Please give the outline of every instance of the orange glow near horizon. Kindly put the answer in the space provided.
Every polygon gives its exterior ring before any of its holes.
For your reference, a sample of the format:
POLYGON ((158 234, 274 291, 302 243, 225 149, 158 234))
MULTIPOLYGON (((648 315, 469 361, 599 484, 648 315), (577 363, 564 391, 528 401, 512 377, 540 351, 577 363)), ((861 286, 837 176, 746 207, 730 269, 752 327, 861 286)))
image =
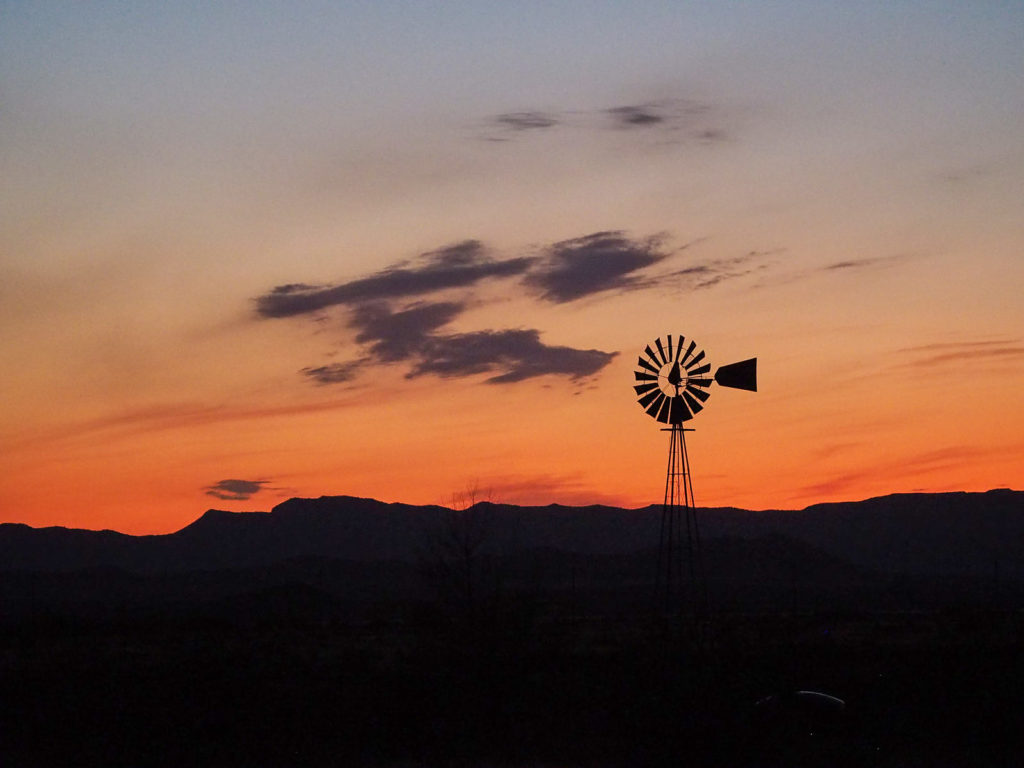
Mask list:
MULTIPOLYGON (((10 519, 31 524, 112 529, 131 534, 167 533, 185 526, 207 509, 265 510, 291 496, 354 495, 415 504, 441 504, 471 485, 492 501, 529 505, 602 503, 634 508, 661 501, 667 436, 633 401, 628 378, 633 363, 623 355, 611 368, 622 387, 606 387, 573 397, 537 385, 504 392, 498 386, 456 382, 444 389, 414 382, 419 392, 392 396, 377 405, 315 400, 289 408, 240 407, 211 411, 179 409, 141 414, 63 438, 42 439, 20 451, 3 480, 4 497, 20 514, 10 519), (212 481, 242 475, 265 483, 253 499, 221 499, 196 486, 197 468, 212 481), (432 420, 406 418, 393 404, 403 399, 417 412, 432 414, 432 420)), ((894 492, 974 490, 1013 486, 1024 448, 1008 421, 1001 427, 1004 405, 982 400, 987 432, 951 435, 932 413, 941 413, 945 400, 966 395, 949 383, 929 389, 889 382, 894 395, 876 398, 867 409, 850 409, 841 393, 816 400, 819 413, 784 410, 788 397, 763 388, 756 394, 714 387, 707 408, 692 421, 688 443, 698 505, 752 508, 800 508, 815 503, 858 499, 894 492)), ((771 360, 762 360, 763 377, 772 380, 771 360)))

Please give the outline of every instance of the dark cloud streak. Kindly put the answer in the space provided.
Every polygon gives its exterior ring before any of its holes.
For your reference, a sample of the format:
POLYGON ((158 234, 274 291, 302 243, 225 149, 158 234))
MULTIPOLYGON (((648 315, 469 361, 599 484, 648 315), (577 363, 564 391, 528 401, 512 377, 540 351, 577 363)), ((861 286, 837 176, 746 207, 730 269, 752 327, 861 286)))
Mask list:
POLYGON ((485 119, 489 140, 501 142, 510 140, 514 135, 537 134, 556 128, 580 130, 629 131, 639 134, 651 132, 662 137, 667 133, 673 134, 675 140, 692 140, 704 145, 726 141, 728 134, 718 123, 727 117, 721 108, 705 102, 682 98, 675 98, 649 102, 626 104, 599 109, 551 111, 543 110, 527 110, 501 113, 485 119))
POLYGON ((749 253, 742 257, 697 264, 670 273, 651 271, 692 243, 669 252, 663 245, 663 237, 633 238, 619 230, 601 231, 551 244, 534 255, 499 260, 489 257, 478 240, 466 240, 348 282, 324 286, 293 283, 279 286, 256 298, 258 315, 268 318, 308 315, 333 307, 343 311, 347 326, 362 349, 362 356, 355 360, 301 368, 301 375, 320 386, 351 383, 369 366, 405 363, 407 379, 430 375, 446 378, 485 375, 489 384, 507 384, 547 375, 561 376, 578 382, 596 374, 609 364, 618 353, 545 344, 536 328, 487 329, 453 333, 448 327, 475 302, 465 290, 458 300, 442 300, 450 289, 472 289, 486 279, 514 280, 541 301, 562 304, 605 293, 639 290, 662 284, 690 289, 707 287, 751 270, 746 263, 764 254, 749 253))
POLYGON ((576 380, 595 374, 612 360, 616 353, 549 346, 541 341, 537 329, 484 330, 466 333, 442 334, 436 332, 465 310, 463 305, 451 302, 440 302, 435 304, 420 303, 395 312, 383 303, 358 307, 353 313, 349 325, 357 330, 356 340, 367 346, 371 356, 378 363, 410 362, 412 366, 405 377, 414 378, 426 375, 436 375, 444 378, 463 377, 491 373, 488 383, 512 383, 543 375, 561 375, 576 380))
POLYGON ((985 340, 969 342, 957 342, 939 343, 901 349, 899 353, 921 356, 898 367, 906 368, 927 369, 960 363, 1009 362, 1024 361, 1024 346, 1019 338, 1006 340, 985 340))
POLYGON ((362 305, 355 309, 350 320, 350 327, 357 328, 356 341, 369 345, 370 352, 382 362, 391 362, 408 359, 418 353, 427 342, 428 337, 464 311, 464 305, 452 302, 419 303, 400 311, 392 312, 386 304, 381 303, 362 305))
POLYGON ((722 259, 714 259, 667 273, 659 278, 659 283, 696 290, 707 289, 726 281, 740 278, 751 274, 764 268, 763 260, 778 251, 750 251, 740 256, 722 259))
POLYGON ((531 259, 526 257, 495 261, 486 257, 482 246, 477 240, 468 240, 421 256, 418 264, 389 268, 370 276, 331 286, 313 286, 297 283, 278 286, 256 299, 257 314, 269 318, 279 318, 312 313, 332 306, 349 305, 375 300, 411 297, 451 288, 467 287, 489 278, 514 276, 525 272, 531 266, 531 259))
POLYGON ((500 127, 516 131, 522 131, 552 128, 559 124, 559 119, 548 113, 537 111, 525 111, 499 114, 494 119, 494 123, 500 127))
POLYGON ((545 258, 526 278, 527 284, 539 290, 542 298, 555 303, 568 303, 599 292, 644 287, 649 283, 635 273, 654 265, 666 258, 658 239, 632 240, 620 231, 604 231, 556 243, 549 248, 545 258))
POLYGON ((318 384, 324 385, 344 383, 355 379, 363 366, 363 361, 356 360, 315 367, 308 367, 301 369, 300 373, 318 384))
POLYGON ((537 330, 490 330, 436 337, 422 350, 421 358, 410 373, 409 377, 431 374, 447 377, 472 375, 499 370, 504 371, 485 380, 491 384, 509 384, 544 375, 563 375, 575 381, 595 374, 611 362, 617 353, 546 345, 541 341, 537 330))
POLYGON ((607 113, 619 127, 634 128, 656 125, 664 122, 666 118, 655 113, 650 106, 622 106, 608 109, 607 113))
POLYGON ((270 481, 266 480, 225 479, 203 489, 206 494, 222 500, 247 500, 260 491, 270 481))
POLYGON ((887 266, 906 257, 898 255, 896 256, 890 256, 870 257, 858 259, 852 259, 833 263, 820 268, 824 271, 838 271, 869 268, 874 267, 887 266))

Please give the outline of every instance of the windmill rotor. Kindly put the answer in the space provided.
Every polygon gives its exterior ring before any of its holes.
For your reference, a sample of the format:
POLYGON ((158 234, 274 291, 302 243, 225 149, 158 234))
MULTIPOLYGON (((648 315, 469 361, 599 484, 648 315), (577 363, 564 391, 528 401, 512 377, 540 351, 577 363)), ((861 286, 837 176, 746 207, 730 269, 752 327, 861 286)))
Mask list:
POLYGON ((709 388, 713 382, 725 387, 756 391, 756 358, 721 366, 708 378, 713 366, 707 361, 705 351, 697 349, 696 341, 669 334, 663 339, 659 337, 645 347, 638 359, 634 376, 637 401, 647 413, 661 423, 676 425, 693 418, 704 406, 710 394, 709 388))

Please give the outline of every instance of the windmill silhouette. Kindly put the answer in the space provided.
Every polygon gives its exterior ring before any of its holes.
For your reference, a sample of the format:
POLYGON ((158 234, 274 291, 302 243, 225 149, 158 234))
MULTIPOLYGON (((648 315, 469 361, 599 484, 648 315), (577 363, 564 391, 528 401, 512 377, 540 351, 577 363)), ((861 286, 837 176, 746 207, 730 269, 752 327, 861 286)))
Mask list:
POLYGON ((657 608, 668 616, 688 604, 695 613, 706 612, 708 602, 699 528, 696 514, 685 433, 692 430, 682 425, 702 410, 709 397, 712 383, 731 388, 756 391, 756 358, 722 366, 709 378, 712 367, 694 341, 668 333, 664 341, 659 337, 638 357, 634 389, 641 407, 658 422, 669 425, 670 439, 660 531, 656 584, 657 608))

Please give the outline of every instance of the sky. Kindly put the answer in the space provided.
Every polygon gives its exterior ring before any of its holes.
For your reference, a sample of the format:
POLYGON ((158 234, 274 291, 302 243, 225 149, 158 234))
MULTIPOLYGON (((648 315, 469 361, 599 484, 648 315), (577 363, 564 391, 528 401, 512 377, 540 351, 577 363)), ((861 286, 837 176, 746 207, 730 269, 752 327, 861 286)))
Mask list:
POLYGON ((417 504, 444 503, 471 488, 499 503, 644 505, 662 501, 669 435, 637 405, 633 372, 646 345, 669 334, 694 340, 714 367, 757 357, 758 393, 714 386, 687 439, 697 505, 785 509, 892 493, 1023 487, 1024 435, 1024 5, 1016 2, 388 2, 252 2, 0 2, 0 520, 147 534, 178 530, 208 509, 267 510, 290 496, 352 495, 417 504))

